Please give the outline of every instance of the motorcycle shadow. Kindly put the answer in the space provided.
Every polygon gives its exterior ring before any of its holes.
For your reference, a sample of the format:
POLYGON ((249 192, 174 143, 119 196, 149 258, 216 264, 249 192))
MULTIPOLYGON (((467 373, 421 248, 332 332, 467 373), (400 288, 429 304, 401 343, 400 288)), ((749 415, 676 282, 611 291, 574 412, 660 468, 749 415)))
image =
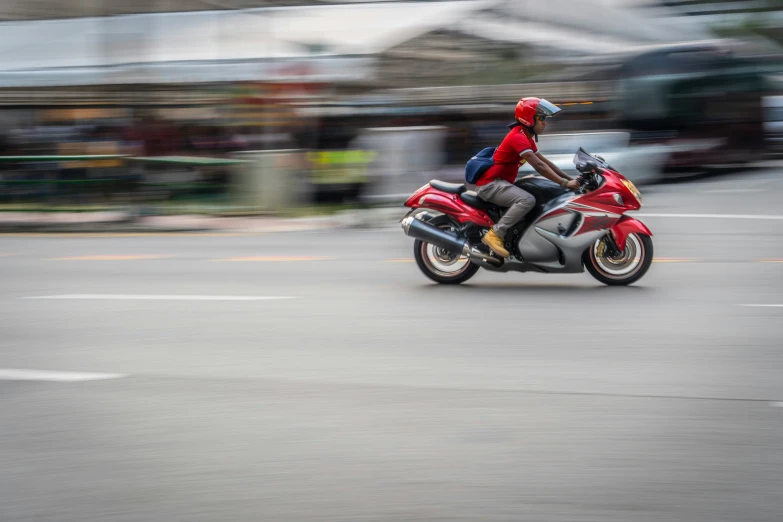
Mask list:
POLYGON ((576 283, 572 284, 562 283, 515 282, 509 283, 483 282, 471 282, 458 285, 441 285, 437 284, 423 285, 418 288, 421 292, 431 293, 441 292, 450 294, 455 293, 469 295, 493 295, 513 293, 517 295, 521 292, 534 294, 536 293, 578 295, 603 295, 634 294, 638 295, 653 293, 656 288, 642 285, 618 286, 609 286, 598 283, 576 283))

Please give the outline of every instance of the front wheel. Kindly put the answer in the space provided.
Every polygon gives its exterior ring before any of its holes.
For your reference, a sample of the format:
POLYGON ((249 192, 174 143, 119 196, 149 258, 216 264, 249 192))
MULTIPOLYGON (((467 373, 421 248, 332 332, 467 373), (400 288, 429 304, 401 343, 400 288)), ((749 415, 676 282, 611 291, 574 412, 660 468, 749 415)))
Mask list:
MULTIPOLYGON (((480 267, 472 262, 465 256, 460 255, 418 239, 414 243, 414 257, 419 268, 429 279, 441 284, 459 284, 468 280, 476 274, 480 267)), ((447 231, 455 231, 455 223, 446 216, 439 216, 427 222, 430 224, 447 231)))
POLYGON ((597 240, 584 254, 584 263, 587 270, 595 279, 607 285, 629 285, 641 279, 648 270, 652 262, 654 253, 652 240, 647 234, 630 233, 627 238, 625 249, 617 256, 607 256, 607 244, 604 238, 597 240))

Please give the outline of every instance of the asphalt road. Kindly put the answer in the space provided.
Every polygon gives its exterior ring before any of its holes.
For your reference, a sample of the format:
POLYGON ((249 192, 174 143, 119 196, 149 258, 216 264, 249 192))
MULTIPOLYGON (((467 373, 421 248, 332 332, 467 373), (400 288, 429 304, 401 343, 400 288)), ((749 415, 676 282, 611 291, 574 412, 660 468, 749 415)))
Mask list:
POLYGON ((21 521, 507 521, 775 521, 783 518, 783 307, 745 305, 783 305, 783 171, 770 169, 649 188, 642 219, 653 229, 657 261, 643 280, 629 288, 605 288, 587 274, 568 276, 480 273, 468 284, 456 288, 431 285, 412 262, 412 242, 396 227, 260 235, 60 236, 1 236, 0 250, 0 521, 21 521))

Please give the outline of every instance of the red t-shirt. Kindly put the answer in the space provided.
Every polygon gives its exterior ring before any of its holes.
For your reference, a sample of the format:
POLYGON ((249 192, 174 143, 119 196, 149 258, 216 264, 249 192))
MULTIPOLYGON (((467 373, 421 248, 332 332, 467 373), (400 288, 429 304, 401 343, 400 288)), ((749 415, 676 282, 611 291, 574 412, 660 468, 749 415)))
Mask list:
POLYGON ((497 179, 503 179, 513 184, 518 174, 519 167, 525 164, 526 160, 521 155, 528 151, 538 152, 537 144, 525 134, 523 127, 519 126, 512 129, 504 139, 493 155, 494 165, 488 169, 476 183, 477 186, 483 186, 497 179))

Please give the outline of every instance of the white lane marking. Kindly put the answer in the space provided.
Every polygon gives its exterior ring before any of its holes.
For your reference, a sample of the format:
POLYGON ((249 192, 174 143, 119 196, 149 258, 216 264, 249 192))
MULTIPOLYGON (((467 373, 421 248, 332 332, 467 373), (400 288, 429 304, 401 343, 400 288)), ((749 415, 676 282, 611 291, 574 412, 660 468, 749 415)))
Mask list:
POLYGON ((163 259, 173 257, 169 255, 90 255, 86 256, 77 256, 53 258, 47 259, 53 261, 123 261, 142 260, 163 259))
POLYGON ((141 295, 119 294, 67 294, 63 295, 37 296, 24 297, 24 299, 51 300, 151 300, 174 301, 259 301, 289 299, 295 299, 295 297, 289 296, 231 296, 209 295, 141 295))
POLYGON ((783 408, 783 402, 772 402, 771 401, 770 406, 775 407, 783 408))
POLYGON ((760 220, 783 220, 783 215, 757 215, 735 214, 675 214, 653 213, 638 213, 634 214, 628 214, 635 217, 650 217, 673 218, 696 218, 719 219, 737 219, 760 220))
POLYGON ((219 261, 244 262, 251 262, 255 261, 262 262, 288 262, 332 260, 336 258, 326 257, 302 256, 247 256, 245 257, 237 257, 216 259, 219 261))
POLYGON ((783 304, 741 304, 738 306, 747 307, 761 307, 768 308, 766 307, 776 308, 783 307, 783 304))
POLYGON ((764 191, 763 189, 751 188, 744 189, 715 189, 703 191, 706 193, 747 193, 760 192, 764 191))
POLYGON ((0 368, 0 380, 21 381, 43 381, 66 382, 76 382, 115 379, 127 377, 127 374, 102 373, 80 372, 54 371, 23 369, 4 369, 0 368))

